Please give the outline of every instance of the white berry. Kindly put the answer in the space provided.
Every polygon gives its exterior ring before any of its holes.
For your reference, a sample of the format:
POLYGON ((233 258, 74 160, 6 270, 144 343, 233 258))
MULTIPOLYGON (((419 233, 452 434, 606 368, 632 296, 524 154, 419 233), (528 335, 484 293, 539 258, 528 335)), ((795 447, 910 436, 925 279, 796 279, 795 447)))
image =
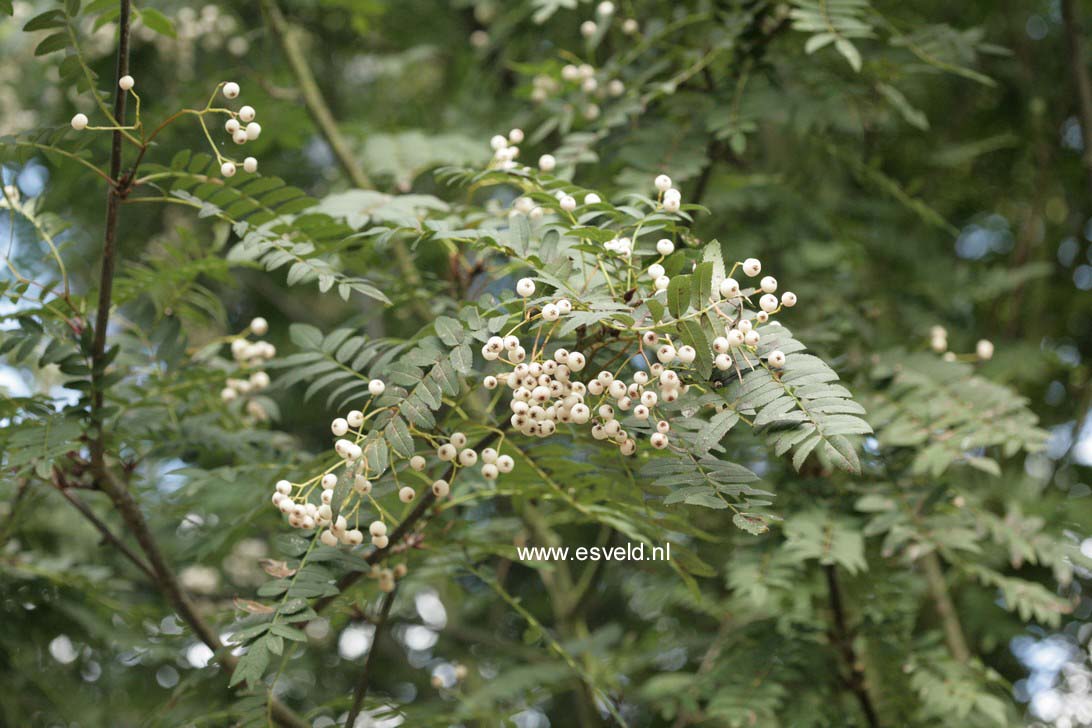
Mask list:
POLYGON ((72 118, 71 125, 74 130, 81 131, 87 127, 89 120, 85 114, 81 113, 77 113, 72 118))
POLYGON ((517 293, 523 298, 527 298, 533 295, 535 291, 535 284, 533 280, 529 278, 522 278, 517 282, 516 289, 517 293))

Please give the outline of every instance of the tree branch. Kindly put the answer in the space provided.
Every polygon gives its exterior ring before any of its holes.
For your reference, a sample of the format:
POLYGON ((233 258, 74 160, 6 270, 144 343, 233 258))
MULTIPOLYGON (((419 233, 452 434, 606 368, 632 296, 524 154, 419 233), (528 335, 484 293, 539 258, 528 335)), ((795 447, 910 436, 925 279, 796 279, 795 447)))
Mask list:
MULTIPOLYGON (((112 183, 107 193, 107 205, 98 300, 91 355, 91 409, 92 437, 90 445, 91 460, 94 468, 102 468, 105 454, 105 434, 103 417, 106 340, 112 302, 112 288, 116 266, 117 248, 116 244, 118 217, 121 195, 119 184, 121 176, 123 132, 116 129, 112 135, 112 142, 109 175, 112 183)), ((119 35, 114 88, 114 117, 119 125, 124 125, 127 93, 118 86, 117 80, 129 73, 130 0, 120 0, 118 21, 119 35)))
MULTIPOLYGON (((315 78, 296 34, 274 0, 263 0, 262 6, 269 20, 269 26, 278 41, 298 84, 308 111, 345 175, 356 188, 371 189, 375 186, 357 162, 344 138, 315 78)), ((409 289, 421 289, 422 279, 411 255, 401 240, 391 240, 391 249, 400 271, 409 289)), ((410 306, 425 320, 432 318, 432 312, 424 298, 412 297, 410 306)))
POLYGON ((109 529, 107 525, 93 512, 89 506, 58 479, 58 472, 54 470, 54 484, 58 492, 90 522, 99 532, 105 542, 116 548, 154 583, 156 579, 156 575, 142 558, 109 529))
MULTIPOLYGON (((92 384, 91 407, 92 436, 90 444, 91 468, 97 484, 110 498, 130 533, 135 537, 147 559, 147 567, 142 567, 177 613, 191 628, 199 639, 220 656, 220 662, 229 671, 234 671, 238 661, 224 647, 217 634, 198 614, 167 563, 127 485, 117 480, 107 467, 105 461, 106 446, 103 410, 105 390, 104 377, 107 364, 106 347, 107 331, 112 303, 112 290, 117 258, 117 230, 120 204, 128 189, 121 182, 123 132, 119 130, 113 133, 109 176, 114 182, 108 192, 100 284, 91 355, 92 384)), ((120 125, 124 123, 127 93, 118 86, 118 80, 129 73, 130 0, 119 0, 119 38, 114 84, 114 117, 120 125)), ((289 728, 305 728, 308 724, 275 698, 270 708, 278 723, 289 728)), ((107 530, 89 509, 85 511, 70 499, 74 506, 105 534, 107 530)), ((141 563, 119 539, 110 537, 109 541, 136 563, 141 563)))
POLYGON ((1073 0, 1062 0, 1061 5, 1066 44, 1067 58, 1077 98, 1077 109, 1082 135, 1083 148, 1082 161, 1088 175, 1089 195, 1092 196, 1092 80, 1083 57, 1083 45, 1082 30, 1077 3, 1073 0))
POLYGON ((394 590, 386 594, 380 606, 379 613, 375 621, 375 627, 371 644, 359 681, 354 692, 353 702, 345 724, 347 728, 353 728, 362 708, 363 702, 368 690, 372 665, 378 650, 378 645, 382 630, 388 620, 391 607, 397 592, 397 585, 394 590))
POLYGON ((935 551, 931 551, 919 560, 926 578, 929 594, 942 624, 948 649, 954 659, 965 664, 971 656, 959 618, 949 593, 940 560, 935 551))
POLYGON ((830 605, 833 617, 831 636, 832 641, 837 648, 849 673, 846 684, 855 697, 870 728, 881 728, 878 716, 867 689, 863 669, 853 647, 853 639, 848 627, 835 565, 824 565, 824 569, 828 587, 830 605))

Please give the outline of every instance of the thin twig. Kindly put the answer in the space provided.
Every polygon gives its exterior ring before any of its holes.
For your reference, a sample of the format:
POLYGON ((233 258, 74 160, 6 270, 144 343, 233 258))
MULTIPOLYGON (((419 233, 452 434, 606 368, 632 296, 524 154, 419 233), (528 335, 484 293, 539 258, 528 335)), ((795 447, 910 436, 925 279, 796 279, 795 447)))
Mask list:
POLYGON ((394 590, 386 594, 381 603, 378 615, 374 622, 375 626, 370 648, 360 678, 354 692, 353 702, 345 724, 347 728, 353 728, 360 712, 369 687, 369 683, 372 665, 378 650, 378 644, 383 628, 387 622, 389 615, 397 590, 397 585, 394 590))

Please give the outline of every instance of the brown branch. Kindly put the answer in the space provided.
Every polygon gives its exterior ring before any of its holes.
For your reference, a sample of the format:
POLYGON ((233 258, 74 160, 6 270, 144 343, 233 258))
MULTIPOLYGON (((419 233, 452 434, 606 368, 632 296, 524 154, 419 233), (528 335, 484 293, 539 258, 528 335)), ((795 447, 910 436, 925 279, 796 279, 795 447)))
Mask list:
MULTIPOLYGON (((121 177, 123 132, 115 129, 112 136, 109 176, 114 183, 107 192, 107 205, 98 300, 91 355, 91 408, 92 438, 90 444, 91 459, 95 468, 103 468, 105 451, 105 433, 103 416, 106 339, 112 301, 112 290, 117 258, 117 227, 121 193, 119 183, 121 177)), ((120 0, 118 21, 119 35, 114 88, 114 118, 119 125, 124 125, 127 93, 118 86, 117 79, 129 74, 130 0, 120 0)))
POLYGON ((935 551, 932 551, 919 560, 926 578, 929 594, 942 624, 948 649, 954 659, 961 663, 966 663, 971 656, 958 614, 950 597, 940 560, 935 551))
MULTIPOLYGON (((110 169, 110 176, 117 184, 108 191, 102 266, 96 319, 91 356, 92 394, 90 412, 93 431, 90 444, 91 466, 98 487, 109 496, 130 533, 135 537, 148 562, 146 571, 169 603, 202 642, 219 655, 220 661, 228 671, 234 671, 238 660, 226 651, 216 632, 199 615, 167 563, 127 485, 118 481, 105 465, 106 446, 103 411, 105 389, 104 380, 106 365, 106 339, 112 301, 112 290, 117 258, 117 232, 120 204, 134 175, 128 175, 122 185, 122 149, 123 135, 120 130, 113 133, 110 169)), ((114 84, 115 93, 114 116, 119 124, 124 123, 127 92, 118 87, 118 80, 129 72, 130 0, 119 0, 120 13, 118 17, 119 39, 114 84)), ((308 724, 274 697, 269 708, 279 724, 293 728, 305 728, 308 724)), ((135 558, 118 538, 109 540, 131 559, 135 558)), ((76 501, 69 500, 93 523, 98 522, 92 512, 80 509, 76 501)))
POLYGON ((831 639, 837 649, 849 673, 844 682, 855 697, 870 728, 880 728, 880 722, 866 685, 863 669, 853 647, 853 638, 848 627, 835 565, 824 565, 824 570, 826 577, 833 620, 831 639))
POLYGON ((353 728, 363 705, 363 702, 368 690, 371 671, 375 656, 378 652, 379 639, 383 628, 387 622, 389 615, 397 590, 397 585, 394 590, 386 594, 381 603, 378 615, 374 622, 375 626, 371 645, 358 683, 354 692, 353 702, 345 724, 347 728, 353 728))
POLYGON ((93 511, 87 504, 74 493, 60 480, 58 471, 54 469, 53 484, 59 493, 97 529, 105 542, 115 547, 132 563, 154 583, 156 580, 156 575, 143 559, 116 535, 109 528, 93 511))
POLYGON ((1082 162, 1086 169, 1089 187, 1088 193, 1092 197, 1092 80, 1083 56, 1083 33, 1076 0, 1062 0, 1061 4, 1068 62, 1077 97, 1079 118, 1083 144, 1082 162))

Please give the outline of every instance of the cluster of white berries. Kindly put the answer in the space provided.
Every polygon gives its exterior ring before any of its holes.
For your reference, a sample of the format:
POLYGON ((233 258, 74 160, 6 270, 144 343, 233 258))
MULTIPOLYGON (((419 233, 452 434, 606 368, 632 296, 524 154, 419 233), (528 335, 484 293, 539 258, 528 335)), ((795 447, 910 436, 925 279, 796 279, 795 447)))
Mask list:
POLYGON ((494 152, 492 163, 495 167, 507 171, 515 169, 516 165, 515 159, 519 156, 520 150, 518 145, 524 140, 524 132, 517 127, 509 131, 507 136, 498 134, 491 138, 490 145, 494 152))
POLYGON ((677 213, 681 207, 681 192, 673 187, 673 183, 670 177, 665 174, 660 174, 654 180, 654 185, 658 193, 658 199, 664 210, 669 213, 677 213))
MULTIPOLYGON (((586 356, 581 352, 558 348, 550 358, 527 363, 525 350, 517 336, 491 337, 481 349, 486 360, 500 360, 513 367, 509 372, 499 377, 490 375, 483 379, 485 389, 496 389, 502 382, 511 392, 511 426, 523 435, 543 438, 554 434, 559 424, 589 425, 594 439, 612 441, 625 456, 635 454, 638 441, 623 428, 617 414, 629 411, 639 421, 658 420, 649 441, 655 449, 667 448, 670 426, 667 420, 655 417, 659 402, 673 402, 688 389, 677 373, 658 361, 646 371, 637 371, 629 383, 608 371, 600 371, 596 377, 585 382, 573 379, 573 375, 583 370, 586 365, 586 356)), ((678 355, 682 362, 693 362, 696 355, 692 348, 683 346, 678 355)))
MULTIPOLYGON (((238 111, 222 108, 212 108, 211 103, 206 109, 194 112, 201 117, 208 113, 224 113, 229 117, 225 124, 225 130, 236 144, 241 145, 259 138, 263 127, 255 121, 256 111, 252 106, 244 105, 238 111)), ((112 130, 116 127, 88 127, 89 119, 85 113, 77 113, 72 118, 70 124, 75 131, 82 131, 89 128, 95 130, 112 130)), ((220 164, 220 172, 225 177, 233 177, 237 171, 237 163, 223 157, 218 150, 214 149, 220 164)), ((238 83, 230 81, 221 83, 217 88, 225 98, 232 100, 238 97, 241 91, 238 83)), ((136 96, 134 78, 130 75, 124 75, 118 81, 119 88, 136 96)), ((250 174, 256 172, 258 165, 256 158, 249 156, 242 161, 242 169, 250 174)), ((137 107, 139 123, 139 96, 137 107)))
MULTIPOLYGON (((264 340, 251 341, 246 338, 246 333, 261 337, 268 332, 268 323, 264 318, 256 317, 250 323, 247 332, 231 341, 231 350, 233 358, 241 367, 250 368, 260 367, 277 355, 274 345, 264 340)), ((225 388, 221 391, 221 399, 225 402, 232 402, 240 396, 257 392, 269 387, 271 377, 264 371, 260 369, 251 373, 247 379, 231 378, 227 379, 225 388)))
MULTIPOLYGON (((373 480, 383 473, 371 472, 361 444, 367 434, 364 426, 371 416, 360 410, 354 410, 331 421, 330 430, 336 440, 333 448, 338 460, 322 472, 301 483, 282 480, 276 483, 271 502, 288 517, 289 526, 305 530, 322 529, 319 535, 321 543, 333 547, 340 544, 354 546, 362 544, 366 535, 361 529, 362 509, 368 510, 366 503, 370 503, 381 516, 368 524, 367 533, 372 545, 384 550, 391 544, 387 523, 383 520, 386 514, 372 498, 373 480), (339 481, 347 484, 347 490, 335 517, 333 500, 339 481), (312 494, 317 491, 318 501, 312 501, 312 494)), ((429 437, 435 458, 433 464, 442 466, 449 474, 434 478, 426 474, 430 464, 427 454, 416 453, 408 458, 408 471, 426 482, 433 496, 439 500, 448 496, 455 478, 461 470, 478 466, 483 479, 496 480, 501 474, 511 472, 515 465, 514 459, 490 446, 478 451, 468 445, 467 435, 455 431, 442 444, 429 437)), ((394 470, 399 501, 409 504, 418 498, 418 490, 398 479, 394 470)), ((367 386, 374 399, 384 394, 387 385, 381 380, 372 378, 367 386)), ((380 585, 383 589, 384 577, 380 575, 380 585)))
MULTIPOLYGON (((943 358, 948 361, 955 361, 960 358, 956 353, 948 350, 947 330, 942 326, 936 325, 930 328, 930 348, 937 353, 943 354, 943 358)), ((974 357, 981 361, 986 361, 992 359, 994 352, 994 344, 986 339, 980 339, 976 344, 974 357)))
MULTIPOLYGON (((599 31, 601 25, 609 24, 615 13, 615 4, 609 0, 604 0, 596 5, 595 20, 585 20, 580 27, 581 35, 589 39, 594 37, 599 31)), ((627 35, 635 35, 639 29, 639 24, 635 19, 629 18, 622 21, 622 30, 627 35)))
MULTIPOLYGON (((258 139, 262 130, 261 125, 255 121, 256 111, 252 106, 244 105, 236 111, 227 110, 229 117, 224 126, 225 130, 231 137, 233 142, 239 146, 258 139)), ((232 81, 223 83, 221 90, 225 98, 233 100, 239 96, 241 91, 239 84, 232 81)), ((235 176, 237 170, 235 162, 225 159, 221 164, 221 174, 225 177, 235 176)), ((243 162, 243 170, 249 173, 256 172, 258 162, 253 156, 247 156, 243 162)))

